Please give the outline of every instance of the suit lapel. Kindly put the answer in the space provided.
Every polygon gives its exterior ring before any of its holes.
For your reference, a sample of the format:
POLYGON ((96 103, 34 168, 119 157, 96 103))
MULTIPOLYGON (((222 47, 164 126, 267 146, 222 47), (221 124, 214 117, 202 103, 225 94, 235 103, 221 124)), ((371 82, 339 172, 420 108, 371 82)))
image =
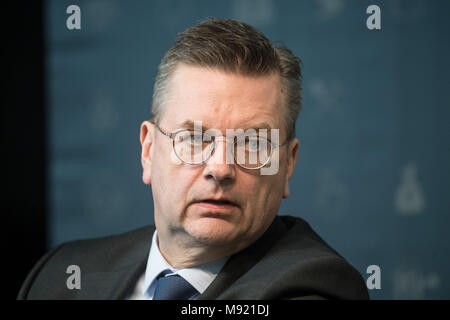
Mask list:
POLYGON ((231 256, 216 278, 199 298, 199 300, 208 300, 220 298, 220 295, 226 291, 232 284, 256 264, 267 252, 283 235, 287 231, 285 226, 279 217, 276 216, 270 227, 266 231, 257 241, 245 249, 231 256))
MULTIPOLYGON (((81 290, 92 293, 94 299, 101 297, 100 299, 106 299, 110 300, 125 299, 132 293, 140 277, 145 273, 145 269, 151 244, 151 237, 154 231, 154 227, 150 227, 149 229, 139 233, 133 241, 135 246, 128 247, 124 254, 124 256, 117 260, 121 263, 125 261, 134 261, 128 264, 113 268, 113 270, 108 272, 98 272, 85 275, 85 283, 92 290, 81 290)), ((90 297, 85 298, 90 299, 90 297)))
POLYGON ((106 299, 113 300, 126 299, 133 291, 139 279, 145 272, 146 261, 142 261, 128 267, 115 275, 116 281, 113 281, 114 285, 111 289, 109 297, 106 299))

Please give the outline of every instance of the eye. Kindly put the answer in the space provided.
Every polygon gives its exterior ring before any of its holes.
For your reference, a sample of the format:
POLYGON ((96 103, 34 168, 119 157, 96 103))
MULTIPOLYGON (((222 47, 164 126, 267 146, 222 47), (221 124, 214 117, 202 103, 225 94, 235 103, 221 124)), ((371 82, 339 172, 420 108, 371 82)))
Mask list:
POLYGON ((192 144, 196 144, 201 143, 202 139, 202 135, 197 133, 191 133, 188 138, 187 141, 188 142, 192 144))
POLYGON ((190 135, 190 138, 188 140, 189 143, 195 145, 201 145, 203 142, 203 134, 201 133, 196 133, 192 132, 190 135))
POLYGON ((259 147, 258 139, 256 138, 250 138, 247 140, 246 147, 249 151, 257 151, 259 147))

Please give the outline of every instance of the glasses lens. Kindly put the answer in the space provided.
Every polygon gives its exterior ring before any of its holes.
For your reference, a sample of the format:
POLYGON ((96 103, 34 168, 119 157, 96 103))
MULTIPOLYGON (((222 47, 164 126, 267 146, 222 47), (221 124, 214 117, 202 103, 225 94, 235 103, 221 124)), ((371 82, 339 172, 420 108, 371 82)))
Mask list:
POLYGON ((235 141, 235 145, 234 154, 236 163, 241 166, 248 169, 255 169, 260 168, 267 164, 270 160, 272 151, 272 145, 266 138, 257 136, 246 136, 239 138, 235 141))
POLYGON ((191 164, 199 164, 207 160, 209 156, 211 151, 212 139, 210 136, 206 135, 201 132, 189 131, 183 131, 176 134, 174 138, 174 148, 175 152, 179 159, 186 163, 191 164))

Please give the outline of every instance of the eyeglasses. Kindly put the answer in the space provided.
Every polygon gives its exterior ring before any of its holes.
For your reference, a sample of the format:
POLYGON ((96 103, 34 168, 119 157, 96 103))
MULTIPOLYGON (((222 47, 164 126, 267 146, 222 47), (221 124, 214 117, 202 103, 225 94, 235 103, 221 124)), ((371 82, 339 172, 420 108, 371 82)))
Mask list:
MULTIPOLYGON (((178 159, 187 164, 196 165, 206 162, 212 155, 216 147, 216 141, 220 138, 224 139, 228 141, 227 137, 218 137, 209 135, 201 131, 187 130, 181 130, 171 133, 164 130, 155 124, 156 128, 164 135, 172 139, 174 152, 178 159)), ((263 136, 255 135, 245 135, 241 136, 233 136, 233 145, 232 152, 235 163, 244 168, 253 170, 262 168, 270 163, 274 149, 284 146, 288 143, 290 139, 281 144, 274 143, 269 139, 263 136)), ((227 164, 228 162, 228 153, 227 151, 227 164)))

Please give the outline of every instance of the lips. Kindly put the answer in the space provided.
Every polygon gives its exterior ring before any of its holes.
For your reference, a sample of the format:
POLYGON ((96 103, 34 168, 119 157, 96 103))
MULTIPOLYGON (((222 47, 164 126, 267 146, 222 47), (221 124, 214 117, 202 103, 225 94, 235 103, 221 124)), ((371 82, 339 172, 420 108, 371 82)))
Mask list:
POLYGON ((206 199, 198 202, 199 203, 205 203, 215 205, 231 205, 235 206, 236 204, 234 202, 227 200, 218 200, 210 199, 206 199))
POLYGON ((197 201, 195 201, 194 204, 199 207, 205 209, 209 211, 218 212, 227 212, 239 206, 234 202, 226 198, 216 198, 218 199, 210 198, 206 198, 208 199, 204 199, 197 201))

